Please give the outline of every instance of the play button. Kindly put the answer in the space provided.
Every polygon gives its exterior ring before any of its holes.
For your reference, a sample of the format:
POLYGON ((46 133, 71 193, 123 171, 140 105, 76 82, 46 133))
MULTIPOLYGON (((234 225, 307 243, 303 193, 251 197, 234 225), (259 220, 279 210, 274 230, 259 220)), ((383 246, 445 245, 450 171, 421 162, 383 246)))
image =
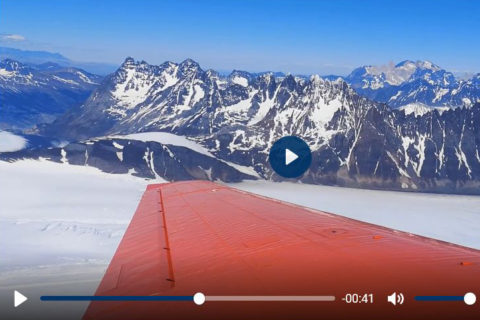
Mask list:
POLYGON ((298 159, 298 157, 295 153, 288 149, 285 149, 285 165, 288 165, 297 159, 298 159))
POLYGON ((15 308, 19 306, 25 302, 29 299, 21 293, 15 290, 14 293, 14 306, 15 308))
POLYGON ((311 151, 307 144, 300 138, 293 136, 287 136, 278 140, 273 144, 269 154, 269 162, 274 171, 281 176, 287 178, 293 178, 301 176, 309 167, 311 163, 311 151))

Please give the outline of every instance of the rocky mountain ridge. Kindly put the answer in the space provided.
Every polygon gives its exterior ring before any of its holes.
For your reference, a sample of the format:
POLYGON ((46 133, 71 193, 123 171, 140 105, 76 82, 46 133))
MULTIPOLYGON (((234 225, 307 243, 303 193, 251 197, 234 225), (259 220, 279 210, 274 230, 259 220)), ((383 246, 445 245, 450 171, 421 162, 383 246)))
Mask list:
MULTIPOLYGON (((435 109, 419 113, 392 109, 386 104, 375 102, 361 95, 344 79, 328 80, 315 75, 308 78, 291 76, 277 77, 270 73, 255 75, 237 71, 224 78, 212 70, 203 70, 195 61, 188 59, 180 63, 166 62, 157 66, 127 58, 121 67, 103 82, 82 106, 68 113, 46 128, 46 132, 74 140, 139 132, 161 131, 189 137, 206 147, 217 158, 252 168, 264 179, 283 180, 273 173, 268 163, 268 151, 274 141, 285 135, 295 135, 305 140, 313 151, 312 166, 300 180, 306 182, 360 187, 449 192, 478 192, 480 173, 479 145, 480 108, 478 104, 442 110, 435 109)), ((437 68, 430 66, 433 72, 438 72, 437 68)))

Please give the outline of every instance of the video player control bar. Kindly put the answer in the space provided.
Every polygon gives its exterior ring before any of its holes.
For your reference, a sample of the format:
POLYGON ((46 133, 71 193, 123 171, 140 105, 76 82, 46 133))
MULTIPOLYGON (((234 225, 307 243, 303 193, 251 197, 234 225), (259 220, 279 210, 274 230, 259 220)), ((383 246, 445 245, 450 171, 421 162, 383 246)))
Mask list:
MULTIPOLYGON (((287 296, 263 295, 229 295, 221 296, 207 295, 200 292, 193 295, 183 296, 41 296, 40 301, 192 301, 198 305, 203 305, 206 301, 229 302, 256 302, 282 302, 295 301, 299 302, 303 301, 320 302, 334 302, 337 298, 332 295, 327 295, 287 296)), ((463 301, 468 305, 473 305, 476 301, 476 295, 470 292, 462 296, 415 296, 415 301, 463 301)), ((16 291, 15 307, 27 300, 26 297, 20 302, 16 291)), ((388 301, 396 304, 395 294, 388 296, 388 301)))

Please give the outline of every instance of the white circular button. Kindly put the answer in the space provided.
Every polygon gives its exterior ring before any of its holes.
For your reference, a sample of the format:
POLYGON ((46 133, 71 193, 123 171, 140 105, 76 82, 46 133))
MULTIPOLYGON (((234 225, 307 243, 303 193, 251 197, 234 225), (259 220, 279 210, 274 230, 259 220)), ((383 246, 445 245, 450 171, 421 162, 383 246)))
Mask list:
POLYGON ((199 292, 195 294, 194 293, 193 300, 196 305, 201 305, 205 303, 206 298, 204 294, 200 292, 199 292))
POLYGON ((476 300, 476 295, 474 293, 470 292, 464 295, 464 301, 467 305, 471 305, 475 304, 476 300))

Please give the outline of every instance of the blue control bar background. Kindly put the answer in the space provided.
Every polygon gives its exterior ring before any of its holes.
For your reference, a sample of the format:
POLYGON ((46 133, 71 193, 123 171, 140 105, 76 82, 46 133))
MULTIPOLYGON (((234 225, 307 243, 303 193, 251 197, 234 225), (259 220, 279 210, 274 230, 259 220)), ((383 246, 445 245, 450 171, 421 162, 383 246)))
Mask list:
POLYGON ((40 299, 42 301, 193 301, 193 296, 41 296, 40 299))

